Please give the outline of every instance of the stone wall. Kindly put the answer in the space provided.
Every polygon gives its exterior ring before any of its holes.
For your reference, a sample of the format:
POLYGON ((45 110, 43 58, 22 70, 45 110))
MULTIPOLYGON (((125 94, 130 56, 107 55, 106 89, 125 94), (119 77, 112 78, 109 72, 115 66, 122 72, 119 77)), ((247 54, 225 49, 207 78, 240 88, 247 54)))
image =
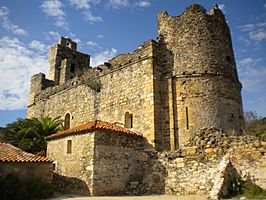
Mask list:
POLYGON ((55 85, 62 84, 78 75, 80 76, 86 72, 90 69, 89 64, 90 66, 90 56, 86 54, 81 53, 77 51, 77 44, 70 39, 68 38, 60 37, 59 40, 58 44, 55 45, 50 48, 49 53, 48 59, 50 67, 49 74, 49 79, 53 81, 54 81, 55 85))
POLYGON ((178 150, 170 152, 158 153, 153 158, 150 156, 149 166, 150 170, 149 173, 145 174, 145 181, 149 187, 157 184, 152 177, 157 176, 157 181, 162 184, 164 181, 164 190, 165 194, 178 195, 186 195, 195 194, 204 195, 212 199, 217 199, 221 197, 225 197, 232 189, 232 182, 240 179, 244 180, 250 180, 257 185, 265 189, 266 177, 265 179, 266 161, 265 157, 266 147, 265 141, 264 143, 255 138, 248 136, 237 136, 225 133, 223 130, 213 129, 205 129, 197 133, 186 143, 186 147, 181 148, 178 150))
POLYGON ((153 55, 154 41, 149 41, 132 53, 121 56, 110 60, 111 68, 100 66, 90 71, 96 75, 92 78, 88 75, 70 80, 63 84, 53 87, 49 87, 43 90, 38 91, 38 94, 35 93, 35 102, 28 106, 27 117, 41 117, 48 116, 53 117, 60 116, 63 118, 68 112, 71 117, 71 127, 85 123, 94 119, 98 119, 114 123, 124 124, 125 118, 125 113, 128 112, 133 116, 133 129, 142 133, 147 137, 151 144, 154 144, 155 137, 154 134, 154 97, 153 74, 153 55), (97 80, 101 85, 100 92, 97 92, 86 85, 86 79, 97 80), (127 59, 123 59, 126 55, 127 59))
POLYGON ((179 16, 170 16, 165 12, 160 12, 158 16, 158 42, 161 49, 160 54, 167 72, 167 76, 168 82, 165 82, 162 104, 167 106, 162 107, 163 113, 165 115, 162 126, 167 131, 171 138, 176 137, 175 141, 179 145, 171 145, 177 147, 182 147, 186 141, 202 128, 213 127, 222 128, 229 132, 241 133, 243 126, 243 113, 241 97, 241 85, 238 79, 231 40, 230 32, 223 14, 216 6, 207 14, 205 9, 199 5, 193 4, 185 9, 184 13, 179 16))
POLYGON ((116 132, 112 132, 105 130, 97 130, 92 133, 86 133, 48 141, 48 156, 56 161, 57 165, 56 169, 59 175, 65 176, 56 182, 67 188, 74 188, 77 192, 77 188, 82 188, 84 194, 84 183, 89 190, 91 195, 144 194, 154 194, 187 195, 196 194, 205 196, 214 199, 227 195, 232 189, 232 182, 240 179, 245 180, 249 180, 261 187, 265 189, 266 178, 264 175, 266 168, 265 158, 266 144, 253 137, 247 136, 240 136, 229 134, 220 129, 203 129, 187 141, 186 146, 174 151, 163 152, 161 153, 154 151, 152 147, 141 137, 128 135, 116 132), (67 140, 72 140, 72 153, 67 156, 67 140))
POLYGON ((0 162, 0 176, 4 175, 9 174, 17 175, 20 179, 27 179, 38 178, 43 181, 48 183, 52 183, 53 175, 52 171, 53 169, 53 164, 51 163, 27 163, 7 162, 0 162))
POLYGON ((223 14, 215 5, 208 15, 205 9, 199 5, 193 4, 187 8, 181 16, 170 16, 165 12, 160 12, 158 16, 158 41, 149 40, 130 53, 118 55, 107 62, 94 68, 88 67, 89 57, 79 55, 73 42, 69 39, 65 39, 59 44, 52 47, 49 58, 51 66, 50 72, 52 76, 53 84, 45 78, 43 74, 33 76, 29 98, 27 117, 43 117, 47 116, 54 117, 61 116, 63 120, 67 113, 71 116, 70 128, 82 124, 94 119, 125 125, 125 112, 132 116, 132 130, 143 133, 149 142, 159 151, 168 150, 174 150, 184 146, 187 141, 196 134, 199 129, 212 127, 221 128, 232 134, 236 133, 241 134, 243 126, 243 113, 241 95, 241 85, 238 78, 229 29, 223 14), (71 63, 81 67, 81 72, 70 78, 66 68, 71 67, 71 63), (56 83, 59 67, 65 78, 56 83), (65 47, 67 42, 74 45, 73 49, 65 47))
POLYGON ((53 160, 56 166, 55 170, 56 174, 54 182, 62 191, 70 190, 73 192, 77 192, 92 195, 105 195, 126 194, 130 182, 138 181, 141 182, 144 176, 144 172, 143 163, 147 158, 142 150, 144 142, 143 138, 139 136, 129 135, 123 133, 101 130, 92 131, 88 131, 83 134, 74 135, 51 140, 48 141, 47 154, 48 157, 53 160), (72 145, 71 153, 68 153, 68 141, 71 141, 72 145))
POLYGON ((266 153, 266 143, 257 141, 258 142, 252 143, 240 143, 237 147, 233 148, 230 158, 230 160, 233 165, 241 176, 243 180, 250 180, 261 188, 266 189, 266 153))
POLYGON ((72 180, 72 191, 83 193, 92 194, 93 182, 93 174, 94 152, 94 132, 78 135, 74 135, 62 138, 51 140, 48 141, 47 146, 47 157, 55 161, 55 172, 61 176, 66 177, 72 180), (87 191, 84 190, 85 187, 79 188, 82 181, 87 185, 87 191), (68 153, 68 141, 71 141, 71 153, 68 153))
POLYGON ((93 195, 109 195, 126 194, 126 193, 131 182, 135 182, 142 183, 144 176, 144 170, 143 162, 147 159, 143 152, 141 151, 143 147, 143 137, 127 135, 120 133, 98 130, 95 134, 95 153, 93 169, 93 195))

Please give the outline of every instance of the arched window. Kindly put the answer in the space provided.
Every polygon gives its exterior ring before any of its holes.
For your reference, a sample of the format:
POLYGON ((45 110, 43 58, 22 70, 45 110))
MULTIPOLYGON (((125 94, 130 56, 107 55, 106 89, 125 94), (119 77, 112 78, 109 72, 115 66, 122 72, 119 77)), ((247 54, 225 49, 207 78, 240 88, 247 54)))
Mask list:
POLYGON ((70 115, 68 112, 65 116, 64 121, 64 129, 66 130, 70 128, 70 115))
POLYGON ((133 128, 133 114, 131 114, 128 112, 126 112, 125 115, 125 127, 128 128, 133 128))

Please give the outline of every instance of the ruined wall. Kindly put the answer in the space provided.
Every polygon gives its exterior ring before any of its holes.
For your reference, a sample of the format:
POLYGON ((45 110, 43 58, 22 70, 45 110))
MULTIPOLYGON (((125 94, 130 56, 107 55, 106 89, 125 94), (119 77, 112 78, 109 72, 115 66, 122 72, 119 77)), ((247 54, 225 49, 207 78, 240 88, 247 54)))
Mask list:
POLYGON ((78 135, 74 135, 62 138, 51 140, 48 141, 47 146, 47 156, 54 161, 55 165, 55 172, 60 175, 66 177, 65 181, 69 180, 75 183, 72 183, 72 190, 81 192, 83 193, 92 194, 93 180, 93 173, 94 151, 94 132, 78 135), (84 182, 87 187, 87 191, 84 191, 84 188, 77 188, 80 186, 80 182, 84 182), (68 153, 67 145, 68 141, 71 141, 71 153, 68 153))
POLYGON ((144 171, 143 160, 147 159, 142 151, 143 143, 144 141, 142 137, 128 135, 121 133, 99 130, 95 134, 95 154, 93 167, 94 171, 93 176, 93 195, 105 195, 126 194, 127 189, 131 181, 132 182, 142 182, 144 175, 144 171))
POLYGON ((21 179, 27 179, 38 178, 43 181, 48 183, 52 183, 53 175, 52 171, 53 169, 52 163, 26 163, 8 162, 0 162, 0 176, 4 175, 11 174, 18 176, 21 179))
MULTIPOLYGON (((150 188, 158 185, 158 181, 164 188, 165 194, 178 195, 188 195, 195 194, 204 195, 212 199, 217 199, 227 196, 233 188, 233 183, 235 183, 241 179, 245 181, 248 180, 265 189, 266 177, 265 178, 266 162, 265 156, 266 148, 266 143, 258 140, 259 139, 249 136, 236 136, 226 133, 222 130, 214 129, 205 129, 195 134, 196 135, 187 142, 187 146, 171 152, 158 153, 157 156, 150 156, 146 163, 149 163, 150 172, 145 174, 145 181, 150 188)), ((157 189, 157 191, 162 191, 157 189)))
POLYGON ((164 127, 170 131, 169 135, 178 135, 178 142, 181 147, 199 128, 212 127, 223 128, 230 132, 241 132, 243 125, 243 115, 240 89, 241 91, 241 85, 238 79, 232 46, 230 32, 223 14, 217 7, 212 8, 209 15, 205 9, 199 5, 193 4, 187 8, 181 16, 170 16, 165 12, 160 12, 158 16, 158 42, 160 46, 163 63, 168 70, 166 78, 168 78, 168 86, 164 86, 165 91, 162 104, 169 105, 165 107, 163 113, 173 113, 175 117, 169 116, 165 116, 164 127), (233 120, 229 118, 231 113, 233 120))
POLYGON ((245 180, 249 179, 250 180, 261 188, 266 189, 266 172, 265 174, 266 168, 266 143, 257 141, 254 143, 240 143, 236 146, 238 147, 233 148, 230 158, 230 160, 235 168, 236 168, 239 174, 240 174, 244 181, 245 180))
MULTIPOLYGON (((121 55, 109 61, 110 67, 104 66, 100 66, 91 70, 92 77, 89 73, 81 77, 77 77, 70 80, 63 84, 41 90, 35 95, 33 103, 28 105, 28 110, 27 117, 41 117, 48 116, 52 117, 61 116, 63 119, 67 112, 71 117, 71 127, 82 124, 94 119, 98 119, 114 123, 124 124, 125 118, 125 113, 128 112, 133 115, 133 129, 142 133, 147 137, 150 142, 154 144, 155 137, 154 134, 154 97, 153 74, 153 61, 154 41, 149 41, 141 46, 135 51, 130 54, 121 55), (87 80, 100 82, 100 92, 97 92, 87 85, 87 80)), ((32 83, 32 85, 38 85, 39 83, 32 83)))

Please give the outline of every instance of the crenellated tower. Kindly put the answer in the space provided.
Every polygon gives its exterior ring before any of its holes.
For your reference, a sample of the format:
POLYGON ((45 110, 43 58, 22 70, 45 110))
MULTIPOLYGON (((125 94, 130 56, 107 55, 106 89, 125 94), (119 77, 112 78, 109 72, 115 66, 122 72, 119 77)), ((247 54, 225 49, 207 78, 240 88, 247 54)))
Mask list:
POLYGON ((187 140, 202 128, 209 128, 214 127, 224 129, 229 132, 238 134, 242 132, 243 122, 243 114, 241 96, 241 84, 238 78, 229 28, 222 12, 216 4, 207 15, 205 8, 199 5, 193 4, 185 9, 184 13, 179 16, 169 16, 166 11, 158 13, 158 42, 161 49, 162 65, 165 71, 165 76, 168 86, 162 89, 170 91, 164 93, 163 101, 168 101, 169 106, 165 109, 169 109, 170 116, 164 122, 164 126, 169 127, 170 133, 170 138, 174 138, 172 144, 176 148, 185 145, 187 140))
POLYGON ((55 85, 62 84, 71 79, 77 76, 84 74, 90 67, 89 68, 90 62, 90 56, 86 54, 81 53, 77 51, 77 43, 68 38, 60 37, 58 43, 50 48, 48 58, 50 66, 49 75, 49 79, 54 81, 55 85))

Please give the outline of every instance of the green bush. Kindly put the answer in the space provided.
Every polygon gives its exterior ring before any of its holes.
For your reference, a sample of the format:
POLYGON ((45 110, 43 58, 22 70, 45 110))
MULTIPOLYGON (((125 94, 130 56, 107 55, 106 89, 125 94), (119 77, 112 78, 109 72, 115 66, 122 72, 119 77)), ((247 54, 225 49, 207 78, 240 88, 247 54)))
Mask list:
POLYGON ((87 79, 85 82, 86 85, 97 92, 100 92, 101 90, 102 85, 99 81, 90 79, 87 79))
POLYGON ((43 182, 39 179, 38 178, 34 178, 26 180, 20 180, 18 177, 11 174, 7 174, 9 175, 1 176, 0 179, 0 194, 1 200, 23 200, 28 199, 26 200, 35 199, 43 199, 52 196, 54 189, 51 184, 48 184, 43 182))
POLYGON ((243 186, 243 196, 254 199, 266 199, 266 190, 264 190, 255 184, 250 181, 246 181, 243 186))

